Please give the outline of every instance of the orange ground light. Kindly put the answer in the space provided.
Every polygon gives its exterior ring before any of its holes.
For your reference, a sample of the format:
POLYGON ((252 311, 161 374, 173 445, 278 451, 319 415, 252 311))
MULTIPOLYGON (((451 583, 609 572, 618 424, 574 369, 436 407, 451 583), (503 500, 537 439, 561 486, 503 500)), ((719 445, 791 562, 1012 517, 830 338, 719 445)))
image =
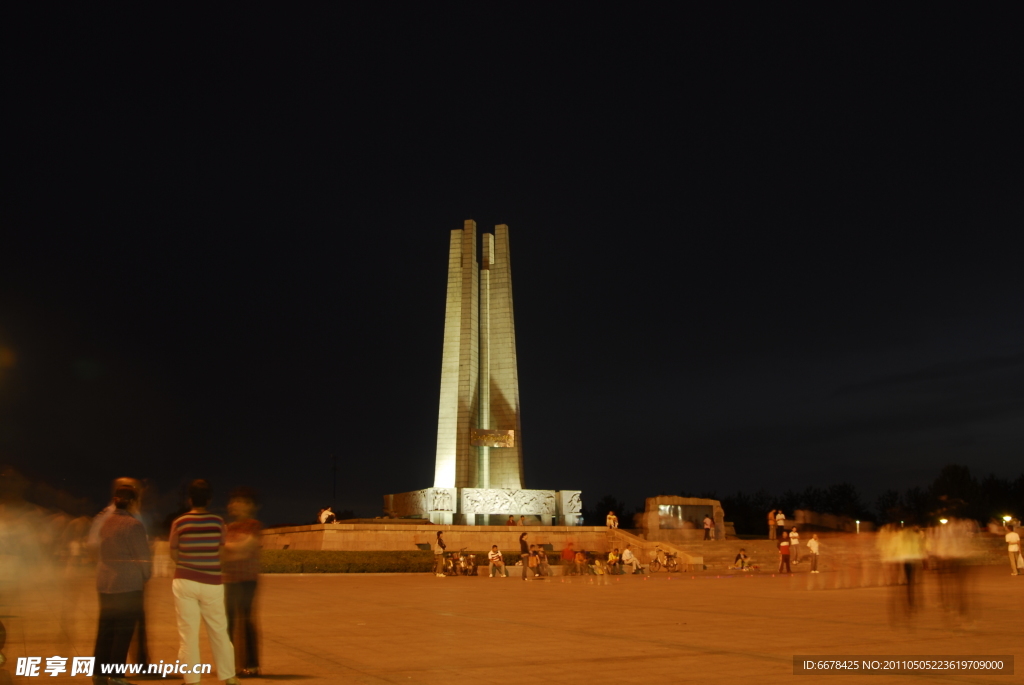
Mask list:
MULTIPOLYGON (((915 616, 892 615, 893 587, 861 587, 857 574, 829 573, 795 576, 694 574, 623 577, 603 585, 575 578, 525 582, 517 579, 439 578, 429 575, 264 576, 260 599, 264 672, 269 680, 308 683, 481 683, 485 682, 604 683, 805 683, 976 682, 1024 683, 1024 577, 1011 577, 1007 567, 975 568, 967 592, 971 613, 966 623, 941 609, 935 574, 925 574, 920 609, 915 616), (1015 675, 936 675, 926 676, 860 675, 793 676, 794 654, 887 655, 1015 655, 1015 675)), ((97 601, 87 574, 58 583, 27 583, 16 593, 4 592, 0 609, 8 631, 7 663, 0 682, 87 683, 87 677, 14 677, 17 656, 92 656, 97 601)), ((177 644, 170 579, 153 579, 146 594, 152 659, 175 660, 177 644)), ((204 636, 203 659, 210 659, 204 636)))

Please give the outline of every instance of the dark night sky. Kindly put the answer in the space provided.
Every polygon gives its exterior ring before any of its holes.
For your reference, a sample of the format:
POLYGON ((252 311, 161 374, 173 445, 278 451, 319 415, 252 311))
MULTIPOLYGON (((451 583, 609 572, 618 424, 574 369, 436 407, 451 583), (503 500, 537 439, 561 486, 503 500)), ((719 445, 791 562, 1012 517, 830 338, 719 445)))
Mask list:
POLYGON ((1019 41, 1003 16, 782 17, 769 14, 578 16, 573 13, 501 17, 402 13, 396 6, 370 17, 308 5, 267 10, 240 5, 221 14, 55 5, 21 21, 8 60, 6 154, 9 202, 0 245, 0 342, 13 364, 0 371, 0 458, 70 491, 99 499, 112 476, 137 473, 170 494, 187 478, 206 475, 220 491, 248 482, 265 492, 267 521, 303 521, 331 499, 331 454, 339 457, 338 506, 377 516, 383 494, 431 486, 449 232, 471 217, 482 227, 510 224, 527 487, 583 489, 585 502, 609 493, 634 504, 657 493, 797 488, 850 480, 871 497, 884 488, 926 484, 946 462, 1014 478, 1024 462, 1024 333, 1022 75, 1019 41))

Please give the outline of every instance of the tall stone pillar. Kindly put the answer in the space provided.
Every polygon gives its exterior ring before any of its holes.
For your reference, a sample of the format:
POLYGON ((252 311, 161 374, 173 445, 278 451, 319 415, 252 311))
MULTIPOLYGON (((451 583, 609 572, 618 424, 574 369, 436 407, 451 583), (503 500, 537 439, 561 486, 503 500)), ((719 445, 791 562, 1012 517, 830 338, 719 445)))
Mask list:
POLYGON ((508 225, 496 225, 493 236, 485 236, 494 246, 490 255, 486 250, 484 268, 488 275, 488 367, 487 371, 488 403, 482 406, 488 411, 488 429, 515 431, 513 447, 489 448, 489 487, 519 489, 523 487, 522 440, 510 260, 508 225))
POLYGON ((467 219, 463 229, 451 231, 439 411, 434 487, 474 487, 477 482, 477 450, 471 444, 471 430, 477 426, 478 414, 479 363, 479 271, 476 253, 476 222, 467 219))

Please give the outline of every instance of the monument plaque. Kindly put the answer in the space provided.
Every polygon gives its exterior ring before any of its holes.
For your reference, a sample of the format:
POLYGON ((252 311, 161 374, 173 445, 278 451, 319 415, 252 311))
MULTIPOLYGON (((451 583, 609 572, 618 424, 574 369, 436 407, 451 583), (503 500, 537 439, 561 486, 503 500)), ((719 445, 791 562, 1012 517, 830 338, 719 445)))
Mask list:
POLYGON ((505 448, 511 448, 515 446, 514 435, 514 430, 497 430, 475 429, 471 433, 471 445, 478 447, 505 448))
POLYGON ((492 233, 483 233, 479 260, 476 222, 467 220, 463 228, 451 231, 435 467, 434 488, 385 496, 385 512, 389 517, 427 516, 433 523, 502 524, 508 515, 537 517, 540 522, 577 525, 581 515, 580 491, 523 490, 523 466, 518 378, 512 296, 508 225, 497 225, 492 233))

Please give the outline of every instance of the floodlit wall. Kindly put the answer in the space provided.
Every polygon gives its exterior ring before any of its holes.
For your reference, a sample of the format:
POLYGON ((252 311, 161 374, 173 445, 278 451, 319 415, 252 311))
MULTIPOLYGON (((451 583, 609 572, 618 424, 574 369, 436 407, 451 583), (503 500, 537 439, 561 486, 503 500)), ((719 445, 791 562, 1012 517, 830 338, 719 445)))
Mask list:
POLYGON ((415 550, 419 544, 433 545, 438 530, 442 531, 449 551, 465 548, 471 551, 487 550, 496 543, 503 550, 519 549, 519 535, 526 531, 530 544, 551 544, 555 550, 561 550, 571 541, 576 549, 606 553, 610 550, 608 529, 604 527, 557 526, 456 526, 389 524, 378 525, 364 524, 323 524, 267 529, 262 532, 263 549, 375 551, 415 550))

